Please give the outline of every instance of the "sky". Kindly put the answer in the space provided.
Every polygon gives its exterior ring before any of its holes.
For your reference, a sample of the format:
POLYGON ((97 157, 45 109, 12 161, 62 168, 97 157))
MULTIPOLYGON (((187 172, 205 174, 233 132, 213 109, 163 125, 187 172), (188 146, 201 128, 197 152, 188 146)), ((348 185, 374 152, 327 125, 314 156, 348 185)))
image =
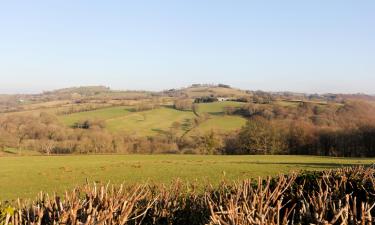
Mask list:
POLYGON ((285 0, 239 1, 235 0, 137 1, 58 0, 54 1, 26 0, 0 1, 0 93, 32 93, 65 87, 91 85, 105 85, 115 89, 160 90, 187 86, 193 83, 225 83, 242 89, 272 91, 290 91, 312 93, 360 93, 375 94, 375 1, 371 0, 352 1, 342 0, 317 0, 295 1, 285 0))

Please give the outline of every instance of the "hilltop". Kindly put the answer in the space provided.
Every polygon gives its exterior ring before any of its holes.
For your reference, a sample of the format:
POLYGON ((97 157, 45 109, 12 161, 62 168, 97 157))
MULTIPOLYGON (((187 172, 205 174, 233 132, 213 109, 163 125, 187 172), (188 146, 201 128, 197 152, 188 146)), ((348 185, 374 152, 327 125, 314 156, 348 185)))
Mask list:
POLYGON ((188 87, 176 88, 160 91, 130 90, 114 90, 109 87, 103 86, 85 86, 65 88, 49 91, 45 91, 39 94, 0 94, 0 111, 16 111, 21 110, 23 105, 32 104, 55 101, 69 100, 73 101, 86 100, 131 100, 150 99, 156 97, 183 97, 188 98, 217 97, 233 99, 248 99, 260 97, 276 100, 321 101, 341 102, 347 100, 356 100, 375 101, 375 96, 363 94, 335 94, 331 93, 327 94, 313 94, 289 92, 268 92, 257 90, 243 90, 224 84, 194 84, 188 87))

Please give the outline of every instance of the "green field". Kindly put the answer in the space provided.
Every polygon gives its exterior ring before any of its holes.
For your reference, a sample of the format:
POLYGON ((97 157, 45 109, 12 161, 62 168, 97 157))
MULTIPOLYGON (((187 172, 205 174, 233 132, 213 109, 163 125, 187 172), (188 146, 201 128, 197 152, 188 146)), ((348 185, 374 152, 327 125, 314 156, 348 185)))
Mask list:
MULTIPOLYGON (((192 121, 196 115, 191 111, 180 111, 167 106, 164 106, 156 109, 139 112, 134 112, 130 106, 126 107, 112 107, 85 112, 75 113, 68 115, 59 116, 60 120, 67 126, 71 126, 76 122, 82 121, 88 119, 97 119, 104 120, 108 130, 112 132, 125 132, 132 135, 141 136, 151 136, 169 131, 173 123, 177 122, 181 125, 177 132, 177 135, 181 135, 192 128, 192 121)), ((213 130, 226 132, 241 128, 246 123, 246 119, 239 116, 224 116, 224 108, 227 106, 238 107, 242 105, 243 103, 227 101, 229 102, 219 102, 200 104, 198 106, 198 114, 207 113, 209 118, 193 130, 196 132, 205 132, 213 130)))
POLYGON ((75 113, 67 115, 60 116, 60 118, 63 122, 65 124, 69 126, 73 125, 75 122, 79 122, 86 119, 95 119, 104 120, 111 119, 124 116, 130 113, 130 107, 127 107, 121 106, 119 107, 112 107, 94 110, 92 111, 83 112, 75 113))
POLYGON ((38 156, 42 155, 42 153, 35 151, 23 149, 19 150, 20 149, 10 148, 6 148, 2 150, 0 150, 0 157, 3 156, 38 156))
MULTIPOLYGON (((195 117, 194 113, 189 111, 181 111, 170 108, 162 107, 157 109, 140 112, 135 112, 130 114, 126 116, 115 118, 107 120, 107 128, 112 131, 125 131, 125 132, 137 135, 153 135, 162 132, 168 131, 171 127, 173 122, 179 122, 181 125, 189 121, 195 117)), ((184 127, 180 127, 180 132, 184 132, 184 127)))
POLYGON ((201 113, 207 113, 215 115, 218 115, 223 114, 224 108, 229 106, 234 107, 239 107, 245 103, 229 101, 225 101, 223 102, 204 103, 198 104, 198 112, 201 113))
POLYGON ((216 184, 223 179, 232 180, 285 173, 298 170, 319 170, 357 164, 369 164, 374 163, 375 159, 339 158, 308 156, 219 156, 185 155, 73 155, 69 156, 36 156, 14 157, 0 157, 0 200, 9 200, 17 198, 33 197, 41 190, 51 192, 55 191, 60 192, 78 185, 84 184, 86 179, 92 182, 98 182, 105 183, 110 181, 115 184, 121 183, 130 184, 137 182, 147 182, 168 183, 178 178, 192 182, 197 181, 202 184, 209 182, 216 184))

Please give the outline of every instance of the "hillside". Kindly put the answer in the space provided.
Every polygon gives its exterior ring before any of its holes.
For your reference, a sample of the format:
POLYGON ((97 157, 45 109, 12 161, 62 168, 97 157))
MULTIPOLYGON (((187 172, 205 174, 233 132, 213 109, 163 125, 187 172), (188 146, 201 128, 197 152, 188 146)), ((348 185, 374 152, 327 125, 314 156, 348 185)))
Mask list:
POLYGON ((64 89, 38 95, 2 96, 2 102, 5 109, 0 115, 0 148, 27 149, 47 154, 85 153, 167 153, 212 154, 309 154, 339 156, 373 156, 374 140, 372 136, 375 132, 375 102, 355 95, 345 99, 330 96, 286 93, 273 93, 258 91, 245 91, 222 85, 194 85, 190 87, 159 92, 129 91, 114 91, 104 87, 84 87, 64 89))
POLYGON ((239 106, 243 103, 232 102, 228 102, 220 102, 204 104, 198 104, 198 114, 208 114, 206 119, 202 123, 197 126, 194 125, 194 120, 197 116, 191 111, 185 111, 177 110, 169 106, 161 106, 160 108, 138 112, 135 111, 134 107, 128 106, 111 107, 84 112, 74 113, 67 115, 63 115, 59 116, 61 121, 68 126, 73 126, 75 123, 87 120, 100 120, 104 121, 107 129, 113 132, 120 132, 138 136, 145 136, 161 134, 171 131, 171 129, 175 129, 174 132, 177 135, 182 135, 188 132, 192 134, 196 132, 205 132, 213 130, 220 132, 234 130, 238 129, 245 124, 246 120, 239 116, 224 116, 224 108, 228 106, 239 106))
POLYGON ((249 93, 245 91, 239 89, 228 87, 211 86, 205 87, 195 87, 191 86, 193 87, 184 88, 180 90, 180 91, 188 96, 188 97, 193 98, 208 96, 219 97, 238 98, 246 96, 249 96, 249 93))
POLYGON ((348 100, 359 100, 375 102, 375 96, 363 94, 310 94, 287 92, 269 92, 246 90, 235 88, 222 84, 217 85, 195 84, 188 87, 177 89, 172 89, 156 92, 148 91, 126 90, 113 90, 108 87, 102 86, 87 86, 66 88, 48 91, 38 94, 26 94, 2 95, 0 92, 0 112, 11 112, 32 110, 36 109, 67 106, 78 103, 104 103, 125 104, 120 101, 134 101, 155 99, 156 98, 168 101, 168 98, 200 98, 209 96, 212 97, 218 97, 232 99, 241 99, 241 101, 266 101, 266 102, 278 100, 279 101, 302 101, 325 102, 330 102, 341 103, 348 100))

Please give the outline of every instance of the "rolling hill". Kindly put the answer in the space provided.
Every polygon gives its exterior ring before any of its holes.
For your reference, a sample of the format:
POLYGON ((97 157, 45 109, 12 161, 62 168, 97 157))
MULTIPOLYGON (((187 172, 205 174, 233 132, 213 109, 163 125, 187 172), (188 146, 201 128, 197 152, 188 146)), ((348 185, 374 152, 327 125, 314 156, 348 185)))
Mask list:
POLYGON ((138 136, 150 136, 159 134, 170 131, 173 125, 178 126, 176 134, 181 135, 187 132, 206 132, 212 130, 218 131, 218 132, 238 129, 246 123, 246 119, 239 116, 228 116, 224 115, 224 107, 229 106, 235 107, 241 105, 242 103, 227 101, 229 102, 221 102, 198 104, 198 114, 207 115, 205 120, 197 126, 192 125, 194 118, 198 116, 191 111, 185 111, 177 110, 170 106, 165 105, 155 109, 137 112, 130 106, 126 106, 112 107, 83 112, 74 113, 66 115, 60 115, 59 118, 65 125, 70 126, 74 125, 74 123, 86 120, 104 120, 107 129, 112 132, 121 132, 138 136))

